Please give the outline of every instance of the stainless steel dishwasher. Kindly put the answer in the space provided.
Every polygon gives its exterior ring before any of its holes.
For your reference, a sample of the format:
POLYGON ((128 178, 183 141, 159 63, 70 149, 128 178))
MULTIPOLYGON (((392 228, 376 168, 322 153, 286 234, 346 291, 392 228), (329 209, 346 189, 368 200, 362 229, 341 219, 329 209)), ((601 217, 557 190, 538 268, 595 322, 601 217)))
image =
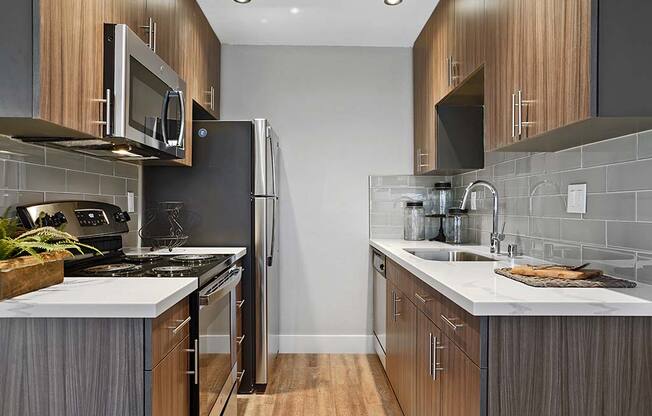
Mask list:
POLYGON ((386 367, 386 295, 385 256, 373 249, 372 259, 373 267, 373 293, 374 291, 373 307, 374 321, 373 319, 374 347, 376 352, 383 366, 386 367))

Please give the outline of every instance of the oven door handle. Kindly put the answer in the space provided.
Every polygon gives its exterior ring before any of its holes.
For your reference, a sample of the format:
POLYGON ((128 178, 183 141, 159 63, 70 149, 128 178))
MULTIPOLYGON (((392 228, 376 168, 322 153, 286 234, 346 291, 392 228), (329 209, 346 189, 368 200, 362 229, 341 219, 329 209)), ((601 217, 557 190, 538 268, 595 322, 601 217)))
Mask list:
POLYGON ((228 272, 228 279, 225 281, 220 280, 216 281, 200 291, 199 296, 200 305, 202 306, 209 305, 220 299, 234 289, 241 280, 243 269, 242 267, 233 267, 228 272))

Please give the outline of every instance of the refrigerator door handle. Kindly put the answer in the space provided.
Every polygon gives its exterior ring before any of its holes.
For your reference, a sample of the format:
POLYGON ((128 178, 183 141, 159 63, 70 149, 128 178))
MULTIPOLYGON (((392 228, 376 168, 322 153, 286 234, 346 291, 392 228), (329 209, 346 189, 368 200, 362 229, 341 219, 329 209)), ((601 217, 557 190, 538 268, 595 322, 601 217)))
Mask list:
POLYGON ((268 128, 268 133, 267 137, 269 141, 270 151, 270 156, 272 175, 272 187, 273 185, 272 195, 277 196, 277 180, 276 163, 275 156, 274 141, 272 136, 269 132, 269 126, 268 128))
POLYGON ((276 215, 277 215, 276 211, 277 198, 273 197, 272 200, 272 226, 271 237, 270 250, 269 254, 267 258, 267 267, 271 267, 273 263, 274 252, 276 233, 276 215))

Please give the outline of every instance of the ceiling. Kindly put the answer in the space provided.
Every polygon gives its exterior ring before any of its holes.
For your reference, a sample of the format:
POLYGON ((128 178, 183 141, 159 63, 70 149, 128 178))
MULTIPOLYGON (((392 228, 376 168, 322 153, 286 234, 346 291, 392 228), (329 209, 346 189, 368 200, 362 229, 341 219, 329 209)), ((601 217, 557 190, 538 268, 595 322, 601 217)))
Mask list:
POLYGON ((251 45, 310 45, 410 47, 432 12, 438 0, 404 0, 402 4, 395 6, 386 6, 382 0, 252 0, 247 4, 239 4, 232 0, 197 0, 221 41, 226 44, 251 45))

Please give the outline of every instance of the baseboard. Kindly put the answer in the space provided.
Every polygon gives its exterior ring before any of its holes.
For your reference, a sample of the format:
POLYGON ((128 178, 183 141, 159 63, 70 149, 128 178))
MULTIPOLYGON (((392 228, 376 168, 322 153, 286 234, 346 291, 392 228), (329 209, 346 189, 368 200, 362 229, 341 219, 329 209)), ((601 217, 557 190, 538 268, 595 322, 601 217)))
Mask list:
POLYGON ((373 339, 373 335, 280 335, 280 353, 340 353, 369 354, 374 353, 373 339))

